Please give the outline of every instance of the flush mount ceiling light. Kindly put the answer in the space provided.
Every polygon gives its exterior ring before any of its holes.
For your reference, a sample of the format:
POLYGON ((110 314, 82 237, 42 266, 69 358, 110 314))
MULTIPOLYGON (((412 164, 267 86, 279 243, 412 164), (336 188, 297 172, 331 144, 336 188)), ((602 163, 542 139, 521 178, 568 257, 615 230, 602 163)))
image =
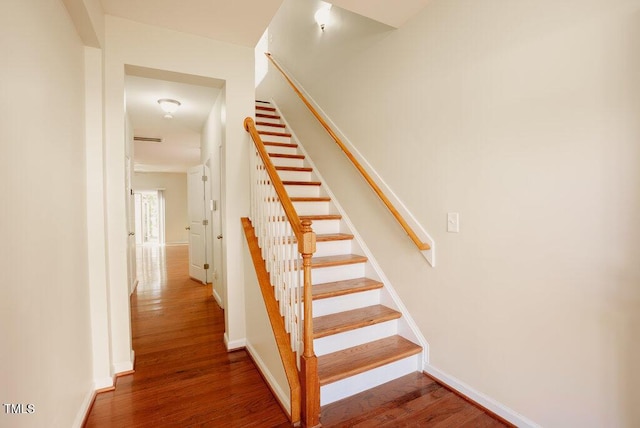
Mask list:
POLYGON ((179 101, 171 99, 159 99, 158 102, 160 106, 165 113, 164 117, 169 119, 173 118, 173 114, 178 108, 181 104, 179 101))
POLYGON ((314 18, 317 23, 320 27, 323 32, 329 20, 330 15, 330 11, 332 6, 331 4, 328 4, 324 5, 315 13, 314 18))

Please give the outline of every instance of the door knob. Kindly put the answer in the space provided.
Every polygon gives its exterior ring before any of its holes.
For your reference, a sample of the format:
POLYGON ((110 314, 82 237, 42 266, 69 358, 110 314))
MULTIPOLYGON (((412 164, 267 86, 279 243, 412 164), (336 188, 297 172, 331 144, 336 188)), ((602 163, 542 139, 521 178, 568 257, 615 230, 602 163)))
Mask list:
POLYGON ((134 236, 135 234, 135 232, 129 232, 128 235, 130 236, 134 236))
POLYGON ((218 235, 217 238, 217 239, 221 239, 224 237, 222 235, 218 235))
POLYGON ((184 228, 186 229, 184 230, 190 230, 191 229, 190 226, 188 226, 184 228))

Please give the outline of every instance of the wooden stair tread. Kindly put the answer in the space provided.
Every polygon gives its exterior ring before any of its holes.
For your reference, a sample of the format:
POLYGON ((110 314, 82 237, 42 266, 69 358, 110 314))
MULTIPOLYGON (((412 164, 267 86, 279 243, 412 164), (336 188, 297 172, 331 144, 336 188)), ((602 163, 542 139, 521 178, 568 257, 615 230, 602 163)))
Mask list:
POLYGON ((319 338, 372 325, 391 320, 397 319, 401 317, 401 313, 397 311, 382 305, 374 305, 366 307, 337 313, 313 318, 313 334, 314 338, 319 338))
POLYGON ((312 268, 321 268, 353 264, 362 263, 366 262, 367 258, 365 256, 350 254, 345 255, 339 255, 320 257, 312 257, 312 268))
POLYGON ((317 234, 316 237, 316 242, 328 242, 332 241, 351 240, 355 237, 351 234, 341 233, 336 233, 334 234, 317 234))
POLYGON ((265 122, 261 121, 257 121, 256 120, 255 125, 260 126, 264 126, 281 128, 285 128, 286 126, 285 124, 275 123, 265 122))
POLYGON ((288 137, 286 138, 293 136, 289 133, 284 132, 266 131, 258 130, 258 134, 263 135, 273 136, 288 137))
MULTIPOLYGON (((274 168, 278 171, 283 171, 304 172, 312 172, 314 168, 308 167, 299 167, 281 166, 277 166, 274 168)), ((285 144, 287 143, 282 143, 285 144)))
POLYGON ((445 388, 423 373, 416 371, 362 392, 324 406, 323 405, 321 419, 325 426, 359 426, 359 424, 371 424, 383 420, 380 418, 387 417, 387 411, 395 416, 397 410, 407 408, 420 409, 448 392, 445 388))
MULTIPOLYGON (((339 233, 334 234, 320 234, 316 235, 316 242, 327 242, 347 240, 351 240, 355 237, 351 234, 339 233)), ((294 236, 290 238, 282 238, 287 242, 298 242, 294 236)), ((285 221, 285 218, 281 216, 277 218, 281 221, 285 221)))
POLYGON ((329 197, 292 197, 289 199, 293 202, 327 202, 331 200, 329 197))
POLYGON ((256 110, 269 111, 274 112, 277 110, 273 107, 264 106, 260 105, 257 105, 255 106, 256 110))
POLYGON ((318 373, 321 386, 388 364, 419 353, 423 350, 420 346, 400 336, 396 335, 318 357, 318 373))
POLYGON ((342 216, 339 214, 329 214, 327 215, 305 215, 299 216, 300 220, 322 221, 323 220, 341 220, 342 216))
POLYGON ((256 113, 256 118, 261 118, 276 119, 280 119, 282 118, 278 115, 269 114, 263 113, 256 113))
POLYGON ((320 186, 322 182, 316 181, 298 181, 284 180, 286 181, 282 181, 283 185, 289 185, 308 186, 320 186))
POLYGON ((297 144, 293 143, 270 142, 263 141, 263 144, 266 146, 284 147, 289 148, 297 148, 298 146, 297 144))
POLYGON ((383 288, 383 284, 379 281, 368 278, 357 278, 354 279, 318 284, 312 286, 312 295, 314 300, 339 296, 360 292, 383 288))
POLYGON ((285 154, 273 153, 269 153, 267 154, 271 157, 280 158, 300 159, 304 159, 305 157, 304 155, 298 154, 285 154))

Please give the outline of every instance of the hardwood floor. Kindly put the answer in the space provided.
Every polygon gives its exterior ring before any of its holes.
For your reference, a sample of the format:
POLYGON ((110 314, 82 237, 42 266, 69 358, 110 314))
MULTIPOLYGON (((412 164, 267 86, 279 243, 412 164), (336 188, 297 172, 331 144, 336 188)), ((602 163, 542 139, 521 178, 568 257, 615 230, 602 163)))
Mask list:
POLYGON ((186 246, 173 247, 145 247, 138 256, 138 277, 140 282, 132 297, 132 319, 133 347, 136 353, 135 374, 118 378, 115 391, 98 394, 85 427, 188 427, 192 426, 261 427, 290 427, 287 416, 280 407, 248 355, 245 351, 227 352, 223 343, 224 315, 211 295, 211 289, 190 279, 188 275, 188 251, 186 246))
POLYGON ((322 426, 357 427, 364 428, 375 427, 396 428, 400 427, 467 428, 493 428, 510 426, 496 419, 425 375, 416 372, 382 385, 376 388, 323 407, 321 415, 322 426))
MULTIPOLYGON (((146 247, 138 253, 138 277, 140 282, 131 299, 133 347, 136 352, 135 373, 118 379, 115 391, 98 394, 84 427, 289 427, 290 423, 245 350, 227 353, 223 342, 224 314, 211 295, 211 288, 191 280, 188 275, 188 254, 186 246, 174 247, 146 247)), ((324 427, 463 427, 474 428, 507 426, 426 376, 414 373, 371 390, 323 407, 321 421, 324 427)))

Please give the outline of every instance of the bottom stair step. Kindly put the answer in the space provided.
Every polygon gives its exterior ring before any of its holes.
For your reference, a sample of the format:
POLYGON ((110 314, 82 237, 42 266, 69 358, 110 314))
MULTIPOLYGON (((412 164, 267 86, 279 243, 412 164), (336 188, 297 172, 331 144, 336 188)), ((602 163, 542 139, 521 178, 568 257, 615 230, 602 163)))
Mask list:
POLYGON ((318 357, 318 373, 321 386, 388 364, 419 353, 423 350, 420 346, 400 336, 396 335, 361 345, 318 357))
POLYGON ((324 406, 321 410, 321 422, 324 427, 420 427, 427 426, 437 428, 463 427, 472 428, 480 427, 491 428, 501 428, 514 426, 499 419, 473 403, 468 401, 438 382, 420 372, 414 372, 360 393, 324 406))

